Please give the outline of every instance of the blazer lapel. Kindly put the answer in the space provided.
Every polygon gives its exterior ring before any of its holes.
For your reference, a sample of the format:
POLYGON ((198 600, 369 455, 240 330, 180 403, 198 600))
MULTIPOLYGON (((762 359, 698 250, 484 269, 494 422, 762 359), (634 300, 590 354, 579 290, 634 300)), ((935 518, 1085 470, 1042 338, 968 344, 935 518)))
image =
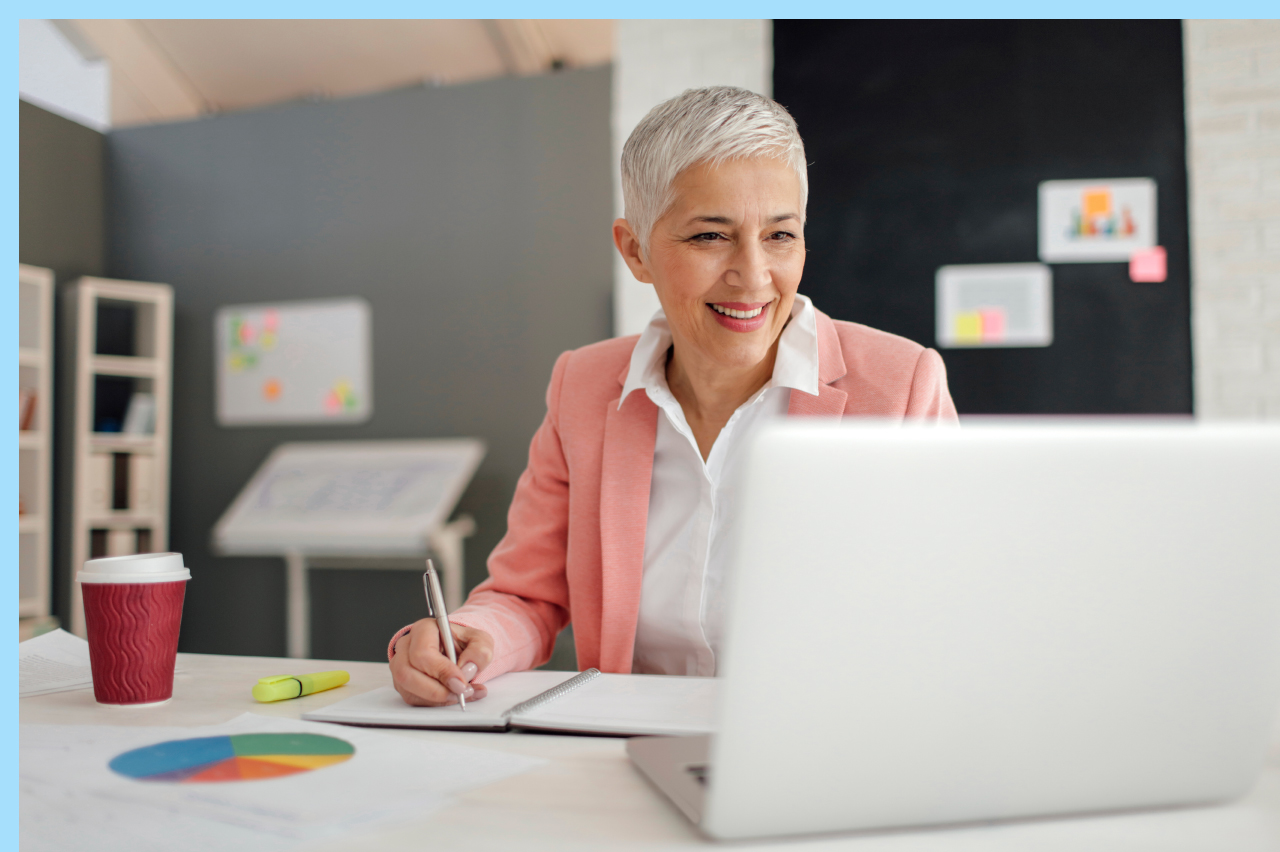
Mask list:
POLYGON ((845 392, 830 385, 847 374, 847 369, 837 331, 829 317, 820 311, 816 311, 820 384, 818 397, 795 389, 790 392, 788 416, 840 416, 844 412, 848 396, 845 392))
POLYGON ((848 393, 825 384, 819 387, 819 395, 815 396, 796 389, 791 390, 787 416, 841 416, 845 410, 848 393))
POLYGON ((604 671, 630 672, 640 600, 647 515, 657 425, 658 409, 642 390, 630 393, 620 410, 617 398, 608 404, 605 428, 601 474, 600 509, 602 592, 602 626, 600 642, 600 666, 604 671))

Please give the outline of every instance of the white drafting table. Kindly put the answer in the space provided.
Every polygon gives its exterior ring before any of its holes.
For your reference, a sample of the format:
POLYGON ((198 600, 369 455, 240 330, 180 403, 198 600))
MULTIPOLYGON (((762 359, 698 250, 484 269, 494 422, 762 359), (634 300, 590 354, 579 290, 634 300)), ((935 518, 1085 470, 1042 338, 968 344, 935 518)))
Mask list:
POLYGON ((461 605, 464 576, 463 540, 474 532, 474 522, 467 516, 446 522, 486 453, 480 439, 451 439, 284 443, 269 455, 217 523, 213 532, 213 548, 222 555, 283 556, 287 571, 287 645, 289 657, 309 657, 310 620, 308 568, 333 567, 400 568, 424 571, 422 560, 432 551, 441 563, 447 607, 450 611, 461 605))
MULTIPOLYGON (((972 827, 720 844, 704 840, 686 819, 629 764, 622 738, 383 729, 397 736, 428 738, 546 758, 548 765, 464 794, 427 817, 376 833, 348 836, 306 846, 308 852, 339 852, 346 850, 432 848, 467 852, 597 850, 799 850, 803 852, 1190 852, 1276 852, 1280 847, 1280 735, 1274 740, 1266 770, 1246 799, 1222 806, 982 825, 972 827)), ((19 699, 20 722, 49 724, 204 725, 225 722, 244 712, 288 718, 391 682, 387 664, 179 654, 173 700, 164 705, 146 708, 107 708, 96 705, 90 689, 19 699), (258 677, 290 671, 314 671, 343 667, 352 675, 348 686, 295 700, 258 705, 248 692, 258 677)))

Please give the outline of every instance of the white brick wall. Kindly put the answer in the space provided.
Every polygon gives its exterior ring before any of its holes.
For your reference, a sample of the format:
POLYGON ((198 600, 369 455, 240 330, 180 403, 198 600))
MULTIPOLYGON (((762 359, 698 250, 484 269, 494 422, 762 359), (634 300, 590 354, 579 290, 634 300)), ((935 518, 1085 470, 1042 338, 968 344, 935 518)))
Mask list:
POLYGON ((1188 21, 1184 23, 1192 265, 1193 346, 1196 414, 1205 419, 1280 419, 1280 21, 1188 21))
MULTIPOLYGON (((772 68, 772 33, 770 20, 735 20, 689 21, 685 20, 623 21, 616 23, 612 118, 613 142, 613 173, 616 216, 623 216, 619 166, 622 146, 633 128, 653 106, 688 89, 711 85, 735 85, 764 94, 771 94, 772 68)), ((614 294, 614 331, 618 336, 641 331, 659 305, 651 286, 637 282, 615 251, 614 294)))

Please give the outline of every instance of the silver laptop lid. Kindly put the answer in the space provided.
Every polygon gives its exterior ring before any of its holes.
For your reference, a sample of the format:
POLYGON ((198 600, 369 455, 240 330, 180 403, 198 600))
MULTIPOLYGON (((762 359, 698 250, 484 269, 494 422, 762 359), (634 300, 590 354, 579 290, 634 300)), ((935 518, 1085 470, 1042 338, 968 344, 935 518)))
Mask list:
POLYGON ((791 424, 761 430, 746 472, 743 531, 731 592, 719 734, 714 740, 703 830, 723 838, 914 825, 1211 801, 1235 797, 1247 790, 1259 772, 1280 689, 1280 429, 1109 425, 925 429, 791 424))

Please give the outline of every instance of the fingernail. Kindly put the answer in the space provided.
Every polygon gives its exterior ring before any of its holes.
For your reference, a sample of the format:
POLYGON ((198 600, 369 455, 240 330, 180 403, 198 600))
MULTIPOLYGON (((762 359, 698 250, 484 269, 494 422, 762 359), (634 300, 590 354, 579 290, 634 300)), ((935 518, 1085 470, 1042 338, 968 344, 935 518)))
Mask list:
POLYGON ((474 662, 466 662, 461 668, 461 672, 464 680, 469 682, 475 677, 478 671, 478 668, 474 662))
POLYGON ((475 691, 474 688, 468 685, 465 690, 463 694, 465 697, 469 699, 473 697, 475 691))
POLYGON ((464 694, 467 686, 461 679, 454 677, 448 680, 446 684, 449 690, 455 694, 464 694))

